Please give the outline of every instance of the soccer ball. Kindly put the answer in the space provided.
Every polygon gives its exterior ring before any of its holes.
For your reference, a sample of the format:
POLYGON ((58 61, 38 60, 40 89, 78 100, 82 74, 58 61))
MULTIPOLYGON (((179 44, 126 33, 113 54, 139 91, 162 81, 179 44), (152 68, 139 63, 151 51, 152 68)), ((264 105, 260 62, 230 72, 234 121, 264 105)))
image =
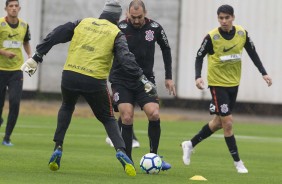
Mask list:
POLYGON ((160 172, 162 165, 162 161, 160 157, 156 154, 152 153, 147 153, 141 158, 140 163, 140 167, 142 171, 143 172, 149 174, 158 174, 160 172))

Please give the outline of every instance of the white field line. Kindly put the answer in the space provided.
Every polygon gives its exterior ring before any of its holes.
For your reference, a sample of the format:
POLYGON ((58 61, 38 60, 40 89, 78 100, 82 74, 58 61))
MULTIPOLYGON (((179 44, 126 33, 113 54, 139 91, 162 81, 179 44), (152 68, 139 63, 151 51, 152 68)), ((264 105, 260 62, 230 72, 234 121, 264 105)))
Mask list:
MULTIPOLYGON (((248 140, 256 142, 277 142, 281 143, 282 142, 282 138, 271 137, 267 137, 253 136, 237 135, 235 135, 235 138, 239 140, 248 140)), ((224 138, 224 135, 222 134, 215 134, 210 137, 217 138, 224 138)))
MULTIPOLYGON (((251 136, 239 135, 235 134, 235 138, 239 140, 242 140, 258 142, 276 142, 280 143, 282 142, 282 138, 273 137, 269 137, 251 136)), ((17 128, 21 128, 40 129, 51 129, 55 131, 56 125, 56 123, 55 122, 53 127, 50 127, 50 125, 44 125, 40 124, 36 125, 26 125, 20 124, 15 127, 17 128)), ((45 136, 50 136, 49 133, 44 134, 32 133, 27 134, 18 132, 13 132, 13 135, 16 136, 31 136, 29 135, 36 136, 40 136, 38 137, 45 136)), ((84 135, 86 134, 67 134, 67 136, 80 137, 103 137, 101 136, 100 136, 92 134, 84 135)), ((137 135, 140 134, 145 135, 147 134, 147 130, 136 130, 137 135)), ((223 134, 214 134, 210 137, 213 138, 222 138, 224 137, 223 134)), ((190 137, 195 135, 189 134, 185 135, 189 138, 190 137)), ((5 125, 1 127, 1 129, 5 130, 5 125)), ((168 139, 176 139, 176 137, 171 137, 168 139)), ((3 133, 1 130, 0 135, 3 134, 4 136, 4 131, 3 133)), ((105 133, 105 138, 106 136, 106 131, 105 133)), ((54 134, 50 135, 53 136, 53 135, 54 134)))
MULTIPOLYGON (((235 135, 235 138, 238 140, 250 141, 255 142, 261 142, 278 143, 282 143, 282 138, 273 137, 269 137, 251 136, 239 135, 235 135)), ((53 132, 52 134, 48 133, 25 133, 15 132, 14 131, 13 136, 29 136, 48 137, 53 136, 53 132)), ((93 134, 78 134, 68 133, 67 136, 70 137, 106 137, 106 133, 105 131, 105 135, 95 135, 93 131, 93 134)), ((223 134, 215 134, 211 136, 211 138, 220 139, 218 138, 222 139, 224 137, 223 134)), ((142 134, 147 134, 147 132, 145 131, 135 131, 142 134)), ((0 136, 5 134, 3 132, 2 133, 1 131, 0 136)), ((49 130, 51 128, 49 127, 48 127, 49 130)), ((43 127, 45 128, 47 129, 47 127, 43 127)), ((175 139, 176 137, 172 138, 175 139)), ((189 135, 188 135, 189 137, 191 136, 189 135)), ((39 128, 38 126, 37 128, 39 128)))

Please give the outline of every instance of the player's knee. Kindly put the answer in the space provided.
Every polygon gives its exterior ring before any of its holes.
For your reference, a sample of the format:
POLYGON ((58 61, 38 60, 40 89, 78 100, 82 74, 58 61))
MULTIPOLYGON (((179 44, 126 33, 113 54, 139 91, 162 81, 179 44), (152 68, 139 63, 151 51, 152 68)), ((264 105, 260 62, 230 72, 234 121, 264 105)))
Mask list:
POLYGON ((157 110, 155 110, 147 114, 149 120, 152 121, 156 121, 160 119, 159 115, 159 111, 157 110))
POLYGON ((129 114, 125 114, 121 117, 122 119, 122 123, 127 125, 131 125, 133 122, 133 116, 129 114))
POLYGON ((222 128, 222 125, 220 119, 216 118, 215 118, 209 122, 209 126, 212 132, 213 131, 214 132, 222 128))
POLYGON ((225 123, 223 127, 225 132, 229 132, 232 131, 232 123, 226 123, 226 125, 225 123))
POLYGON ((232 131, 232 129, 233 125, 232 127, 233 121, 232 123, 232 118, 224 118, 222 122, 222 126, 224 130, 225 133, 231 133, 232 131))
POLYGON ((223 124, 215 124, 211 129, 213 132, 219 130, 223 128, 222 125, 223 124))

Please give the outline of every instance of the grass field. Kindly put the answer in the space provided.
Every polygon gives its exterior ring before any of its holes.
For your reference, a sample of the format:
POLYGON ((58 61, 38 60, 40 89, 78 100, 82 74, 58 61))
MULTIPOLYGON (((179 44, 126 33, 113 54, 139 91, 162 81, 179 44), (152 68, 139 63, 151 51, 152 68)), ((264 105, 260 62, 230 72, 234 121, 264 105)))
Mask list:
MULTIPOLYGON (((233 162, 229 154, 221 131, 217 133, 197 146, 195 152, 192 157, 190 166, 185 166, 182 162, 182 151, 179 145, 182 141, 196 133, 204 124, 204 122, 162 120, 162 134, 159 154, 165 157, 163 158, 172 165, 172 169, 166 172, 161 172, 157 175, 152 175, 142 174, 139 165, 139 161, 142 155, 148 152, 147 123, 146 119, 137 119, 135 123, 135 131, 141 143, 141 147, 133 150, 133 156, 137 171, 137 177, 128 177, 124 172, 122 167, 115 157, 115 150, 105 143, 105 132, 102 125, 94 118, 73 117, 72 121, 65 140, 63 156, 61 162, 61 167, 59 171, 55 172, 50 171, 47 165, 53 149, 53 144, 52 140, 56 124, 56 115, 49 116, 21 115, 12 137, 12 141, 16 146, 10 147, 0 146, 0 183, 17 184, 32 183, 41 184, 48 183, 52 184, 61 183, 75 183, 82 184, 91 183, 108 184, 112 183, 117 184, 127 184, 134 183, 182 184, 186 183, 191 184, 201 183, 218 184, 278 184, 282 183, 282 140, 281 136, 282 128, 281 124, 260 124, 237 122, 234 126, 238 144, 240 155, 249 171, 249 174, 238 174, 233 166, 233 162), (205 177, 209 181, 192 181, 188 179, 195 175, 200 175, 205 177)), ((0 128, 0 136, 3 138, 5 126, 0 128)))

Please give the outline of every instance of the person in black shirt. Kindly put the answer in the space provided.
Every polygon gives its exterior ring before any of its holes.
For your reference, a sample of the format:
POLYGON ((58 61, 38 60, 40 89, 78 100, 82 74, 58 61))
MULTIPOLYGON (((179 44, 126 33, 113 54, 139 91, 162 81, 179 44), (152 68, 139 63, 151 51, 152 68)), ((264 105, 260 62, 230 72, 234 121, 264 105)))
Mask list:
POLYGON ((219 129, 223 129, 225 140, 230 153, 234 161, 235 169, 236 167, 238 173, 248 173, 248 171, 241 159, 240 159, 236 142, 232 127, 233 122, 232 115, 232 111, 235 104, 241 76, 241 55, 244 47, 245 48, 251 59, 262 75, 268 86, 272 86, 272 80, 269 76, 264 68, 256 51, 254 45, 249 36, 247 31, 240 26, 236 25, 233 25, 234 18, 234 9, 229 5, 223 5, 218 8, 217 14, 220 27, 212 30, 205 38, 199 50, 198 49, 195 65, 196 75, 195 77, 197 89, 204 89, 204 82, 201 76, 203 58, 208 54, 208 86, 209 86, 212 98, 210 106, 210 113, 215 115, 213 119, 207 124, 203 126, 199 133, 194 136, 191 140, 182 142, 183 156, 183 161, 185 165, 189 165, 192 151, 195 146, 203 140, 207 138, 219 129))
MULTIPOLYGON (((169 94, 176 95, 175 85, 172 79, 171 62, 172 64, 171 51, 167 37, 164 30, 160 24, 146 17, 146 9, 144 3, 140 0, 135 0, 130 3, 127 18, 119 23, 119 27, 126 37, 129 45, 129 49, 135 56, 137 62, 144 72, 145 76, 153 83, 155 83, 155 78, 153 70, 154 64, 155 42, 159 44, 162 51, 165 68, 165 85, 169 92, 169 94)), ((126 145, 127 156, 128 154, 131 158, 132 147, 133 127, 134 106, 136 102, 143 109, 149 120, 148 128, 148 132, 150 148, 150 152, 157 154, 161 132, 159 112, 159 100, 157 96, 151 96, 145 93, 144 89, 142 89, 138 83, 134 82, 131 78, 127 76, 122 68, 116 63, 113 64, 109 79, 112 84, 111 86, 113 91, 113 100, 120 113, 122 124, 122 135, 126 145)), ((167 170, 171 168, 170 164, 163 161, 162 170, 167 170)))

